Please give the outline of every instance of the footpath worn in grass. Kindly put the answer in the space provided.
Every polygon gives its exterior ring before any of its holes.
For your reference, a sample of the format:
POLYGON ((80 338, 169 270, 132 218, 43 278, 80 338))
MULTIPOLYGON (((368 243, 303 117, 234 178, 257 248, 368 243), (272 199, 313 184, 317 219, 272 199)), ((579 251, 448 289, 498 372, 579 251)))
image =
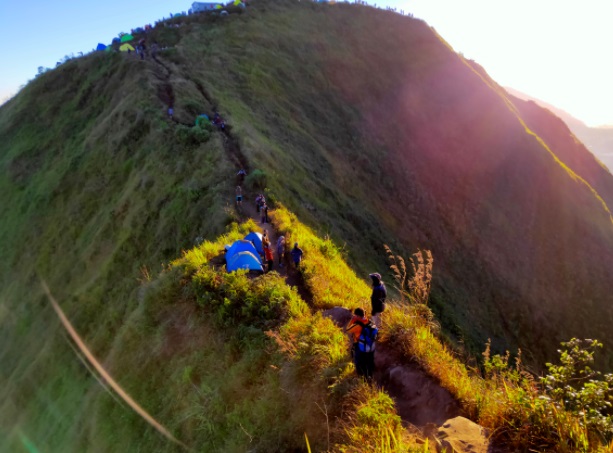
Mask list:
MULTIPOLYGON (((266 181, 267 193, 297 215, 280 208, 277 218, 281 230, 305 249, 304 277, 316 307, 369 305, 366 273, 385 269, 384 242, 402 254, 418 248, 431 248, 437 260, 431 302, 447 335, 462 338, 479 353, 490 335, 494 352, 519 343, 531 347, 524 354, 541 366, 537 356, 551 357, 569 326, 605 340, 611 336, 610 322, 600 301, 610 296, 610 220, 597 196, 565 171, 565 166, 590 183, 607 204, 613 198, 600 174, 585 175, 529 133, 492 87, 477 76, 421 21, 361 5, 284 0, 256 0, 241 14, 176 18, 150 32, 149 39, 160 43, 159 63, 112 53, 97 53, 70 61, 38 77, 0 109, 0 407, 0 451, 36 448, 45 451, 173 451, 145 423, 114 400, 79 361, 37 284, 43 278, 93 352, 127 390, 183 441, 215 451, 244 451, 252 441, 269 450, 281 445, 303 450, 304 430, 315 448, 359 449, 366 441, 370 450, 402 449, 406 440, 386 396, 370 392, 353 381, 336 327, 312 314, 274 274, 253 282, 240 274, 229 276, 207 267, 208 260, 243 227, 232 227, 225 239, 192 249, 197 238, 216 239, 237 217, 232 208, 235 168, 244 162, 252 180, 266 181), (196 132, 189 128, 197 115, 218 109, 227 120, 235 148, 217 131, 196 132), (304 394, 285 397, 288 383, 301 382, 304 394), (347 412, 334 400, 348 394, 357 399, 347 412), (165 112, 172 101, 178 122, 169 121, 165 112), (166 266, 189 249, 182 265, 166 266), (347 425, 333 426, 337 409, 347 425), (368 441, 359 436, 372 428, 368 441)), ((438 340, 437 331, 410 309, 389 307, 389 343, 397 342, 457 396, 471 416, 521 442, 527 425, 536 433, 553 433, 555 448, 596 448, 597 442, 564 413, 538 401, 528 386, 507 377, 485 383, 464 368, 438 340)))

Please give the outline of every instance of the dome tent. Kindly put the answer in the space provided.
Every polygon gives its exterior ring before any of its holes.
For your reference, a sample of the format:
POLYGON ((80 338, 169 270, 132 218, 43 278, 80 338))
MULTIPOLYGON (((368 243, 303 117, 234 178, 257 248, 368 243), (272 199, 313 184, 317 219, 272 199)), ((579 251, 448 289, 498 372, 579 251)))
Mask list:
POLYGON ((252 271, 264 272, 263 268, 257 257, 253 253, 245 251, 237 253, 231 258, 226 267, 228 272, 232 272, 241 269, 246 269, 252 271))
POLYGON ((244 239, 252 242, 256 249, 259 254, 263 254, 264 253, 263 249, 262 240, 263 237, 261 233, 252 232, 247 235, 244 239))
POLYGON ((245 240, 237 240, 230 246, 226 246, 226 256, 225 254, 226 263, 229 263, 236 254, 240 252, 249 252, 253 254, 258 260, 261 265, 261 261, 259 255, 253 243, 249 241, 245 240))

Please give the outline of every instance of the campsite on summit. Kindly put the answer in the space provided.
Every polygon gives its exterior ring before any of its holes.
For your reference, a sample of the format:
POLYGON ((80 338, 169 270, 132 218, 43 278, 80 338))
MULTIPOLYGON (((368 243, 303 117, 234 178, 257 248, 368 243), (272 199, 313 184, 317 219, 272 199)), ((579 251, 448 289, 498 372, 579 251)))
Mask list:
POLYGON ((239 0, 228 3, 195 3, 187 10, 99 41, 92 51, 42 72, 0 108, 0 334, 0 451, 42 452, 99 451, 308 452, 613 452, 613 175, 552 111, 507 92, 476 62, 456 52, 430 25, 406 12, 355 2, 280 0, 239 0))

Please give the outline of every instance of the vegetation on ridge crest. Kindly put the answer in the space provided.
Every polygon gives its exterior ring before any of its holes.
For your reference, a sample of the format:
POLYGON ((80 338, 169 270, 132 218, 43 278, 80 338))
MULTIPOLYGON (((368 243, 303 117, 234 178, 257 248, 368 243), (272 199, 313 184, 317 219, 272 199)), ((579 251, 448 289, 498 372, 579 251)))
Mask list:
MULTIPOLYGON (((151 38, 171 47, 158 55, 164 66, 111 54, 90 55, 43 74, 0 109, 0 254, 0 314, 2 341, 0 353, 0 424, 7 432, 0 440, 0 450, 18 450, 24 438, 40 449, 159 450, 159 438, 107 394, 78 361, 35 283, 42 274, 95 354, 143 405, 160 417, 179 438, 217 450, 242 450, 253 441, 271 449, 283 444, 302 448, 305 428, 315 448, 328 446, 326 416, 333 420, 333 400, 349 388, 357 390, 350 412, 330 438, 345 450, 400 448, 409 444, 386 395, 367 389, 348 377, 352 366, 342 357, 339 332, 325 318, 304 316, 304 305, 273 275, 261 280, 266 286, 252 288, 243 275, 213 277, 211 269, 203 269, 201 287, 216 295, 199 294, 201 303, 216 313, 208 318, 197 304, 198 288, 177 265, 143 286, 137 284, 192 246, 195 237, 216 238, 233 219, 231 178, 239 161, 266 171, 257 177, 298 217, 278 218, 286 232, 306 244, 305 279, 317 306, 367 304, 369 287, 349 270, 363 274, 384 268, 384 242, 403 256, 416 249, 432 249, 436 262, 429 305, 437 314, 444 335, 462 339, 475 353, 490 336, 492 376, 485 380, 464 367, 450 348, 438 340, 438 328, 427 305, 391 307, 383 318, 389 330, 381 340, 403 351, 453 392, 473 418, 506 434, 521 446, 547 438, 552 449, 595 449, 599 444, 578 419, 554 403, 540 400, 530 380, 521 381, 496 352, 521 343, 525 359, 536 365, 550 361, 559 342, 571 331, 610 340, 610 310, 601 303, 612 293, 610 277, 611 225, 594 193, 572 178, 522 126, 497 95, 459 61, 423 22, 358 5, 259 0, 244 14, 222 20, 203 17, 176 18, 186 26, 153 30, 151 38), (191 124, 194 114, 221 109, 243 154, 228 152, 226 137, 216 132, 192 137, 165 116, 172 93, 177 120, 191 124), (285 359, 292 373, 302 361, 323 373, 304 387, 304 395, 286 395, 288 374, 274 370, 285 359), (275 338, 287 344, 287 354, 269 353, 277 347, 262 329, 277 329, 279 321, 290 325, 275 338), (243 313, 234 294, 257 293, 243 313), (326 405, 314 406, 311 395, 321 395, 326 405), (331 397, 326 385, 340 377, 331 397)), ((609 201, 613 196, 600 172, 587 176, 546 141, 552 153, 609 201)), ((195 276, 205 262, 206 245, 187 252, 195 276)))

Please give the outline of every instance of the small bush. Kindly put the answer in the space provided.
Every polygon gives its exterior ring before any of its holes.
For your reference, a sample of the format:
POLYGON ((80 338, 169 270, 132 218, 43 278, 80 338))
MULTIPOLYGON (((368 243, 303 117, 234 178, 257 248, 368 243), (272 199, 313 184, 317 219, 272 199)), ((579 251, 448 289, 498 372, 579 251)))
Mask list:
POLYGON ((267 185, 267 175, 263 170, 256 169, 250 173, 247 177, 245 181, 246 185, 253 190, 264 190, 267 185))
POLYGON ((211 133, 207 128, 203 128, 198 126, 190 127, 183 125, 177 125, 175 131, 176 138, 182 143, 186 145, 197 145, 205 142, 209 140, 211 133))

